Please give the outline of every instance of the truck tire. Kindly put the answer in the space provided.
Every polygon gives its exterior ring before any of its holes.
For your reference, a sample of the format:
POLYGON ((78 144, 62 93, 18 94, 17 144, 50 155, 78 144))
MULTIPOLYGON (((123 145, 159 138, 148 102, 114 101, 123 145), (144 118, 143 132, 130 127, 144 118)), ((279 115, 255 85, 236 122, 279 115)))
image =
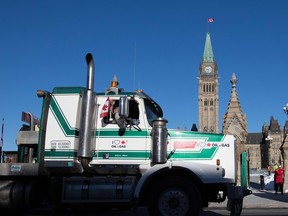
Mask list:
POLYGON ((150 215, 154 216, 158 216, 163 215, 161 216, 175 215, 180 216, 193 215, 199 215, 202 210, 202 201, 201 196, 199 191, 192 182, 183 177, 172 176, 174 177, 168 177, 164 179, 159 180, 151 189, 148 198, 148 210, 150 215))
POLYGON ((240 216, 242 211, 243 203, 243 199, 233 199, 235 200, 230 200, 231 204, 231 207, 230 216, 240 216))

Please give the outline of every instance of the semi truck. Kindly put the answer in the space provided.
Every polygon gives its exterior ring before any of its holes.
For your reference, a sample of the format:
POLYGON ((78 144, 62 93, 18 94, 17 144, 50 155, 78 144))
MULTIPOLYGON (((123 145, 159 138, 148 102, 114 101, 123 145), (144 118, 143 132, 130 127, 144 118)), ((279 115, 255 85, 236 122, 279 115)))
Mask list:
POLYGON ((128 91, 118 87, 119 83, 115 74, 108 88, 101 92, 94 92, 94 78, 95 68, 92 54, 86 54, 87 69, 87 82, 86 87, 55 87, 51 92, 44 90, 37 90, 37 96, 43 100, 40 119, 30 113, 21 119, 30 121, 28 125, 24 123, 17 136, 18 159, 16 163, 0 163, 0 208, 1 212, 12 210, 22 212, 48 205, 56 212, 64 208, 95 208, 99 207, 132 209, 139 207, 146 207, 150 215, 200 215, 203 208, 214 202, 220 203, 228 199, 227 206, 232 215, 241 215, 243 198, 252 192, 245 185, 236 185, 237 165, 235 151, 235 137, 230 135, 173 129, 167 129, 168 120, 164 117, 162 107, 142 90, 128 91))

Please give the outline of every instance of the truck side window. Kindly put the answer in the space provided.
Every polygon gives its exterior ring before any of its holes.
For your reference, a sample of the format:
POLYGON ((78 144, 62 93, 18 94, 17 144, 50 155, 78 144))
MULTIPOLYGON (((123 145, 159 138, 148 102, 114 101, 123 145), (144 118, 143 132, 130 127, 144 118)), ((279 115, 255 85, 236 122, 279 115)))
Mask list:
MULTIPOLYGON (((116 120, 115 119, 115 115, 118 111, 119 105, 119 100, 110 100, 110 104, 109 115, 103 119, 105 124, 117 124, 116 120)), ((135 120, 139 120, 139 111, 138 102, 134 100, 129 100, 129 115, 127 120, 126 118, 127 123, 131 123, 128 121, 134 120, 135 123, 135 120)))
POLYGON ((134 100, 129 100, 129 115, 128 117, 132 119, 139 119, 139 112, 138 103, 134 100))
POLYGON ((114 99, 110 100, 110 104, 109 119, 109 123, 111 123, 116 124, 115 115, 118 111, 119 107, 119 100, 112 100, 114 99))
POLYGON ((108 116, 104 117, 103 120, 105 124, 116 124, 115 115, 116 112, 118 112, 119 102, 119 100, 117 100, 111 99, 110 102, 109 107, 109 111, 108 116))
POLYGON ((153 120, 157 119, 159 117, 163 117, 163 112, 160 106, 154 101, 150 99, 144 99, 146 113, 148 122, 151 127, 152 125, 153 120))

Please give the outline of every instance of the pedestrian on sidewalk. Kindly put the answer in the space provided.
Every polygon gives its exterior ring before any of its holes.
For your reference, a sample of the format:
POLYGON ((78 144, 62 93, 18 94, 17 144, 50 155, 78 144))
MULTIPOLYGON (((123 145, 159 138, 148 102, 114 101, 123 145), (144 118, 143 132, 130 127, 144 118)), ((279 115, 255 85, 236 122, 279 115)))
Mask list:
POLYGON ((282 166, 280 164, 278 168, 279 169, 276 169, 274 173, 275 177, 275 195, 277 194, 278 190, 279 188, 281 193, 283 196, 283 177, 284 171, 282 166))
POLYGON ((275 172, 278 168, 278 164, 276 162, 273 166, 273 171, 275 172))
POLYGON ((276 191, 277 190, 276 187, 276 177, 275 172, 278 168, 278 164, 276 162, 273 166, 274 178, 274 190, 276 191))
POLYGON ((267 167, 268 174, 270 177, 271 171, 271 167, 269 163, 267 167))

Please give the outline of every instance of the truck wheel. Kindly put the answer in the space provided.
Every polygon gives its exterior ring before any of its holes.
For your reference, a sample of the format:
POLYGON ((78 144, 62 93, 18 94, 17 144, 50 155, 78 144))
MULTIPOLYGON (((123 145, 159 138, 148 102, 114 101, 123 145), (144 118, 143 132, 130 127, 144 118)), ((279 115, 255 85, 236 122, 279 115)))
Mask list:
POLYGON ((243 199, 234 199, 236 200, 231 200, 231 207, 230 216, 240 216, 242 211, 243 201, 243 199))
POLYGON ((168 177, 157 182, 151 189, 148 199, 148 210, 151 216, 158 216, 163 215, 161 216, 175 215, 179 216, 192 215, 199 215, 202 209, 202 201, 201 196, 199 191, 192 182, 183 177, 179 177, 173 176, 175 177, 168 177))

